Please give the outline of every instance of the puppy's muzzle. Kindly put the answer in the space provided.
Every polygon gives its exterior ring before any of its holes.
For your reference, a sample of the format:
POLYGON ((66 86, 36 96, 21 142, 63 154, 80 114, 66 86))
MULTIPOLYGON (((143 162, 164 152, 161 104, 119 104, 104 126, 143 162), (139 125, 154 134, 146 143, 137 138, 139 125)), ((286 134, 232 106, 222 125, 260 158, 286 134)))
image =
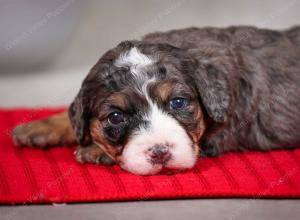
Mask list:
POLYGON ((150 153, 150 160, 152 164, 165 164, 171 158, 171 154, 169 150, 169 146, 167 145, 159 144, 154 146, 149 149, 150 153))

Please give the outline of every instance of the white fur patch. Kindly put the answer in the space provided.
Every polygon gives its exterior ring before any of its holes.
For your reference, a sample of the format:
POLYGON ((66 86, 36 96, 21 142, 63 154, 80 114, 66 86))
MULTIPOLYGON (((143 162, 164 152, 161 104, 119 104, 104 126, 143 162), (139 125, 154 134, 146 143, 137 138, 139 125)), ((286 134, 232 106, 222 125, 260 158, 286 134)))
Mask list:
POLYGON ((123 159, 121 165, 122 167, 130 172, 140 175, 152 175, 161 171, 163 167, 174 169, 185 169, 193 167, 197 159, 198 146, 194 146, 191 140, 182 126, 172 117, 158 108, 156 104, 151 101, 146 93, 146 97, 150 105, 150 111, 144 117, 145 120, 149 121, 150 125, 146 128, 141 126, 136 133, 134 133, 130 140, 124 148, 122 155, 123 159), (169 145, 169 151, 171 154, 171 159, 165 164, 153 164, 150 162, 148 153, 149 149, 158 144, 169 145))
POLYGON ((115 61, 115 65, 119 67, 123 67, 125 66, 129 67, 132 74, 136 76, 139 76, 141 73, 141 69, 153 63, 153 60, 151 59, 147 56, 143 54, 135 47, 133 47, 128 51, 123 54, 121 54, 119 58, 115 61))

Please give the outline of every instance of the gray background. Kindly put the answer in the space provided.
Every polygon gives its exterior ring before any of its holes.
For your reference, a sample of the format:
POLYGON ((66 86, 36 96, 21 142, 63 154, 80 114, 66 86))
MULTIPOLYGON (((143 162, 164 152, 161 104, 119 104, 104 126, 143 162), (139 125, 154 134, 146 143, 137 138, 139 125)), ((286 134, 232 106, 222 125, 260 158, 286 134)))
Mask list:
MULTIPOLYGON (((31 106, 49 106, 68 105, 76 94, 82 80, 90 68, 105 51, 123 40, 137 38, 148 32, 193 26, 204 26, 253 25, 270 28, 283 29, 300 23, 300 1, 291 0, 241 1, 237 0, 215 1, 204 0, 200 1, 192 0, 151 0, 97 1, 55 0, 51 1, 31 0, 24 1, 6 0, 0 0, 0 107, 31 106)), ((200 199, 198 200, 185 200, 142 202, 100 203, 77 205, 54 205, 5 207, 0 207, 0 219, 71 219, 178 219, 275 219, 299 219, 300 200, 217 199, 200 199)))
POLYGON ((263 1, 257 0, 250 1, 234 0, 215 1, 211 0, 198 1, 194 0, 118 0, 104 1, 54 0, 50 1, 44 0, 0 0, 0 28, 1 32, 0 39, 0 106, 25 106, 66 105, 72 100, 78 90, 82 80, 92 66, 106 50, 113 47, 122 40, 138 38, 144 34, 154 31, 195 26, 205 26, 252 25, 271 28, 283 29, 300 23, 300 0, 267 0, 263 1), (53 55, 45 61, 44 66, 35 67, 29 66, 22 68, 22 64, 26 62, 30 64, 49 53, 53 55), (62 6, 61 12, 41 23, 49 13, 53 13, 62 6), (12 69, 3 68, 8 63, 12 69), (19 2, 30 2, 27 4, 20 5, 19 2), (69 3, 66 7, 62 7, 65 3, 69 3), (13 70, 20 66, 19 71, 13 70), (6 48, 12 44, 12 48, 6 48))

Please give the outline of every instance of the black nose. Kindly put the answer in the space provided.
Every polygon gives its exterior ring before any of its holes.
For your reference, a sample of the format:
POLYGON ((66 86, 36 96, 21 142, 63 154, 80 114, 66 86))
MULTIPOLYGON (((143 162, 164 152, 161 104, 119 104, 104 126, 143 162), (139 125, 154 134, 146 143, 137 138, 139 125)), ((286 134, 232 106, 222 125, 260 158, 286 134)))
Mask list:
POLYGON ((164 145, 157 145, 151 148, 151 161, 154 163, 163 163, 167 161, 170 158, 169 147, 164 145))

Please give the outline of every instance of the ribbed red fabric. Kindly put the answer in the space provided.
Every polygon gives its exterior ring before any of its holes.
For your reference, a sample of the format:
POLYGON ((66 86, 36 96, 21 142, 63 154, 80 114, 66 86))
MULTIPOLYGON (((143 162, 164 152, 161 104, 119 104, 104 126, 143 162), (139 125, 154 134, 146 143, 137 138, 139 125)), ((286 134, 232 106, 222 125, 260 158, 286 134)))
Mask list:
POLYGON ((224 197, 240 197, 263 198, 269 197, 288 198, 295 197, 300 198, 300 150, 285 151, 234 153, 229 153, 217 158, 200 159, 194 169, 175 175, 160 175, 145 177, 137 176, 121 170, 119 166, 107 167, 99 165, 82 165, 76 162, 73 156, 74 147, 56 148, 45 150, 15 147, 11 140, 10 133, 12 128, 18 124, 47 116, 63 110, 61 109, 19 109, 9 110, 1 109, 0 114, 0 203, 5 204, 27 203, 78 202, 105 201, 162 199, 181 198, 224 197))

